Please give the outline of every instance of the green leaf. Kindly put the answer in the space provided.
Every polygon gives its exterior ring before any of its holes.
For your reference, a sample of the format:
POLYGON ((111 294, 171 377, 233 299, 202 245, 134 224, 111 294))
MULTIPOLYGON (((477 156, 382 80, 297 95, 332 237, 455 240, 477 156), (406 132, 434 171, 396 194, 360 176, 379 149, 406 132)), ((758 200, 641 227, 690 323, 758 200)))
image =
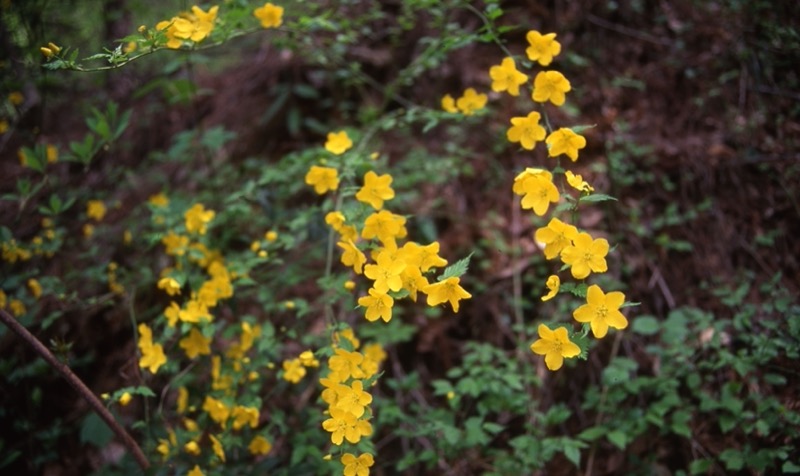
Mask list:
POLYGON ((607 429, 601 426, 594 426, 596 427, 591 427, 585 430, 578 435, 579 439, 587 441, 594 441, 602 436, 606 433, 607 429))
POLYGON ((580 468, 580 450, 577 446, 569 445, 565 445, 563 452, 566 458, 573 463, 576 467, 580 468))
POLYGON ((590 195, 582 196, 579 198, 579 202, 593 202, 614 201, 618 201, 615 197, 605 194, 592 194, 590 195))
POLYGON ((741 470, 744 466, 744 459, 741 451, 734 449, 729 448, 722 452, 719 456, 720 460, 726 465, 726 469, 736 471, 741 470))
POLYGON ((82 422, 79 439, 81 443, 89 443, 99 448, 105 447, 111 440, 113 436, 113 432, 108 426, 96 413, 92 412, 87 415, 82 422))
POLYGON ((788 461, 784 463, 782 467, 782 471, 784 474, 789 473, 800 473, 800 465, 798 465, 790 461, 788 461))
POLYGON ((471 252, 468 256, 447 267, 441 275, 437 279, 438 282, 440 282, 451 277, 459 277, 463 275, 467 272, 470 260, 473 254, 471 252))
POLYGON ((639 334, 648 336, 656 334, 660 329, 660 322, 653 316, 647 315, 643 315, 645 316, 640 316, 633 321, 632 326, 632 331, 639 334))
POLYGON ((712 460, 708 459, 699 459, 691 462, 689 466, 689 470, 691 474, 695 475, 696 474, 706 474, 712 465, 712 460))
POLYGON ((626 446, 628 441, 627 434, 623 432, 618 430, 610 431, 606 436, 609 441, 616 446, 621 450, 624 450, 626 446))

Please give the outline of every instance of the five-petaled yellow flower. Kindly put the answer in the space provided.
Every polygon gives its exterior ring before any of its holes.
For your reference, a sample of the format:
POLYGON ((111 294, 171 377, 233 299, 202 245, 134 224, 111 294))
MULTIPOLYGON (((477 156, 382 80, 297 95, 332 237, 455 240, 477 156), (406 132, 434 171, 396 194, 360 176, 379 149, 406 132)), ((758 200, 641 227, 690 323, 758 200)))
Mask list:
POLYGON ((99 200, 89 200, 87 203, 87 216, 92 219, 96 221, 101 221, 104 217, 107 211, 103 201, 99 200))
POLYGON ((282 25, 282 16, 284 12, 283 7, 277 6, 269 2, 267 2, 261 7, 254 9, 253 15, 258 18, 263 28, 276 28, 282 25))
POLYGON ((350 453, 345 453, 341 458, 340 462, 344 465, 343 476, 368 476, 370 472, 369 468, 374 464, 374 459, 372 455, 368 453, 364 453, 357 457, 350 453))
POLYGON ((390 174, 386 174, 379 176, 373 171, 368 171, 364 176, 364 185, 355 195, 356 199, 361 202, 370 204, 374 209, 379 210, 383 207, 384 201, 390 200, 395 197, 395 192, 390 186, 393 180, 390 174))
POLYGON ((435 306, 442 303, 449 302, 454 312, 458 312, 459 308, 459 301, 462 299, 468 299, 473 296, 460 286, 460 278, 456 277, 451 277, 427 286, 422 290, 427 296, 427 304, 430 306, 435 306))
POLYGON ((573 245, 565 247, 561 253, 561 258, 564 263, 570 265, 572 276, 576 279, 584 279, 592 272, 599 273, 607 272, 607 265, 605 257, 609 250, 609 246, 608 241, 603 238, 593 239, 589 233, 583 232, 577 235, 573 240, 573 245))
POLYGON ((468 116, 481 109, 484 108, 488 100, 487 94, 478 93, 474 88, 467 88, 462 95, 456 102, 456 106, 463 114, 468 116))
POLYGON ((353 146, 352 140, 348 136, 346 131, 342 131, 338 132, 334 132, 328 133, 326 142, 324 146, 326 150, 336 155, 341 155, 353 146))
POLYGON ((619 310, 625 300, 624 293, 616 291, 605 294, 598 285, 591 285, 587 291, 587 303, 581 306, 572 313, 576 321, 583 323, 590 323, 594 337, 599 339, 605 337, 609 327, 617 329, 623 329, 627 327, 628 321, 619 310))
POLYGON ((555 40, 556 34, 550 33, 543 35, 539 31, 532 30, 527 33, 526 38, 530 45, 526 50, 526 54, 531 61, 538 61, 541 66, 548 66, 552 61, 553 57, 558 55, 561 50, 561 46, 559 42, 555 40))
POLYGON ((535 147, 536 142, 541 141, 545 139, 546 133, 545 129, 539 123, 541 116, 539 113, 534 111, 529 113, 526 117, 514 117, 510 119, 512 126, 507 132, 507 139, 513 143, 519 142, 524 149, 531 150, 535 147))
POLYGON ((530 346, 531 351, 539 355, 544 355, 547 368, 553 371, 560 369, 562 367, 564 358, 572 358, 580 355, 580 348, 574 343, 569 340, 567 330, 564 326, 553 330, 541 323, 538 328, 539 339, 530 346))
POLYGON ((571 245, 574 238, 578 235, 578 231, 576 227, 565 223, 555 217, 550 220, 546 227, 537 229, 534 236, 535 240, 545 245, 544 252, 546 259, 550 260, 558 256, 566 247, 571 245))
POLYGON ((248 446, 250 453, 254 455, 265 455, 269 453, 273 445, 264 437, 260 435, 258 435, 253 438, 248 446))
POLYGON ((505 57, 499 65, 492 66, 489 71, 492 82, 491 87, 493 91, 498 92, 507 91, 511 96, 519 96, 519 86, 528 81, 528 76, 520 72, 516 69, 514 60, 510 57, 505 57))
POLYGON ((338 187, 339 183, 338 172, 335 168, 328 167, 324 167, 313 165, 306 174, 305 179, 305 183, 311 186, 313 186, 316 193, 322 195, 329 191, 335 191, 338 187))
POLYGON ((584 137, 574 132, 568 128, 561 128, 551 133, 546 139, 548 147, 548 154, 551 158, 563 154, 567 155, 574 163, 578 159, 579 149, 583 149, 586 145, 586 141, 584 137))
POLYGON ((554 203, 558 202, 560 195, 552 180, 552 173, 542 169, 528 168, 516 177, 512 190, 515 194, 522 195, 521 206, 524 209, 532 209, 537 216, 543 216, 548 210, 550 203, 554 203))
POLYGON ((459 111, 455 103, 455 99, 449 94, 447 94, 441 98, 441 106, 444 111, 451 113, 456 113, 459 111))
POLYGON ((565 94, 572 89, 570 83, 560 72, 554 71, 543 71, 538 73, 534 80, 534 90, 532 96, 534 101, 543 103, 549 101, 558 106, 564 105, 565 99, 565 94))
POLYGON ((375 321, 380 318, 385 322, 389 322, 392 317, 392 308, 394 303, 393 298, 383 291, 383 293, 378 291, 373 288, 369 288, 369 295, 359 298, 358 304, 366 308, 365 318, 369 321, 375 321))

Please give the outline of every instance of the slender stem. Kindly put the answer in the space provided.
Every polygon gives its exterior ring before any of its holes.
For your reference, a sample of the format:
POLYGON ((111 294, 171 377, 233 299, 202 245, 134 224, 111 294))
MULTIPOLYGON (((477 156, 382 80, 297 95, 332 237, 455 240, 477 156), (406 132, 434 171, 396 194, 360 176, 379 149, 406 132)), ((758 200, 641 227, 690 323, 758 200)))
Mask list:
POLYGON ((140 467, 144 470, 148 469, 150 465, 143 451, 127 431, 117 422, 113 416, 100 400, 67 365, 57 359, 48 348, 6 311, 0 308, 0 320, 29 345, 75 389, 101 418, 115 433, 129 450, 140 467))
MULTIPOLYGON (((608 392, 608 386, 604 384, 598 406, 599 411, 596 417, 594 425, 596 427, 600 425, 605 415, 602 408, 606 403, 608 392)), ((592 444, 587 462, 587 464, 585 476, 591 476, 592 474, 597 443, 596 439, 592 444)), ((609 363, 615 359, 618 353, 623 333, 621 332, 617 332, 612 347, 611 353, 609 359, 609 363)))

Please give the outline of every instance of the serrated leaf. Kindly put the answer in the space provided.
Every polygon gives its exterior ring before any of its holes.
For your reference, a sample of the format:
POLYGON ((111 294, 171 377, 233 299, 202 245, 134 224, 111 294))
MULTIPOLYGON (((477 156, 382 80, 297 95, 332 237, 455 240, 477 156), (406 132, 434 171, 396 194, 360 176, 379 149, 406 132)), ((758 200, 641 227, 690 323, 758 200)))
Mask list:
POLYGON ((473 254, 471 252, 468 256, 447 267, 441 275, 437 279, 438 282, 440 282, 451 277, 459 277, 463 275, 467 272, 470 260, 473 254))

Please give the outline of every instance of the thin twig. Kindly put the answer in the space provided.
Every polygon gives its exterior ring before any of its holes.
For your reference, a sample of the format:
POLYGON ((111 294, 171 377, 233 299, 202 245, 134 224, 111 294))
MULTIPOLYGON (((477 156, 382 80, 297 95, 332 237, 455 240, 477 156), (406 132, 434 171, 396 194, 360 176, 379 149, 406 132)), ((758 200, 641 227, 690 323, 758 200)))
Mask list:
MULTIPOLYGON (((604 384, 598 406, 598 413, 595 420, 594 427, 600 426, 605 415, 602 409, 606 402, 608 393, 608 385, 604 384)), ((589 456, 587 460, 587 464, 585 476, 591 476, 592 474, 595 455, 597 444, 597 439, 592 442, 589 456)), ((621 341, 623 333, 621 332, 617 332, 612 346, 612 350, 609 359, 609 363, 613 361, 616 357, 619 351, 621 341)))
POLYGON ((648 42, 663 46, 670 46, 671 44, 670 40, 653 36, 644 32, 610 22, 594 15, 589 14, 587 17, 588 21, 594 24, 607 29, 648 42))
POLYGON ((113 416, 100 400, 67 365, 57 359, 48 348, 6 311, 0 308, 0 320, 29 345, 77 391, 91 407, 122 441, 129 450, 140 467, 144 470, 148 469, 150 465, 144 453, 137 443, 125 429, 117 422, 113 416))

